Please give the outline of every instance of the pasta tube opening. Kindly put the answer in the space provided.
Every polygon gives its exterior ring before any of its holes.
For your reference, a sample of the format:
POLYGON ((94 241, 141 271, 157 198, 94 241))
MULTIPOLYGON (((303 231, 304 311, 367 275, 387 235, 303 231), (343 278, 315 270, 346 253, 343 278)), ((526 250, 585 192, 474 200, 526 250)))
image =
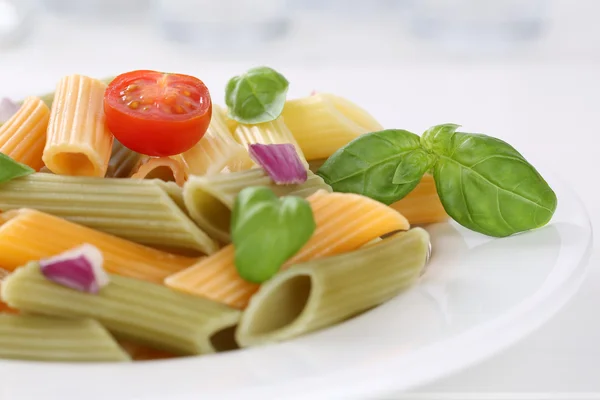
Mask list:
POLYGON ((272 285, 268 288, 264 294, 264 299, 258 308, 254 310, 254 314, 252 319, 246 327, 247 334, 252 335, 264 335, 283 328, 293 323, 302 313, 305 309, 309 300, 313 286, 311 275, 300 272, 288 278, 272 285))
POLYGON ((210 336, 209 340, 213 349, 217 352, 221 352, 239 349, 239 347, 235 339, 235 331, 238 325, 234 325, 226 328, 217 332, 210 336))
POLYGON ((151 157, 143 157, 139 163, 131 177, 139 179, 159 179, 166 182, 175 182, 178 186, 183 186, 188 176, 187 169, 182 161, 178 159, 167 157, 161 157, 157 158, 151 157))
POLYGON ((78 174, 84 176, 97 176, 97 174, 101 173, 101 170, 97 168, 95 163, 91 161, 90 156, 84 153, 76 152, 70 152, 67 151, 63 152, 57 152, 47 161, 57 169, 61 171, 78 171, 78 174))

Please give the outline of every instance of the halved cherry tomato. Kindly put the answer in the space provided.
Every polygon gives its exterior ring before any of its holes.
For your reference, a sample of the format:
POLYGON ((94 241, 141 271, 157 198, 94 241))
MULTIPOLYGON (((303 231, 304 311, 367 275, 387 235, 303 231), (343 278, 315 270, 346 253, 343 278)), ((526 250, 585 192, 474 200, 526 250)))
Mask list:
POLYGON ((186 75, 164 73, 146 70, 127 72, 118 76, 109 85, 105 93, 104 106, 107 127, 123 145, 136 152, 151 156, 169 156, 185 152, 195 145, 203 136, 208 128, 212 114, 212 103, 208 89, 200 79, 186 75))

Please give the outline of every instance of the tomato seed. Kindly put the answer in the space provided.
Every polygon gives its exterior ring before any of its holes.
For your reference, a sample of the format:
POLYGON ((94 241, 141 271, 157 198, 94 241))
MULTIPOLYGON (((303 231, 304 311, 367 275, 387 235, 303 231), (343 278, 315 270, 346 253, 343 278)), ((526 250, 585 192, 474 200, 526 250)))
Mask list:
POLYGON ((132 109, 134 109, 134 110, 138 108, 140 104, 139 101, 134 101, 129 103, 128 102, 128 106, 132 109))

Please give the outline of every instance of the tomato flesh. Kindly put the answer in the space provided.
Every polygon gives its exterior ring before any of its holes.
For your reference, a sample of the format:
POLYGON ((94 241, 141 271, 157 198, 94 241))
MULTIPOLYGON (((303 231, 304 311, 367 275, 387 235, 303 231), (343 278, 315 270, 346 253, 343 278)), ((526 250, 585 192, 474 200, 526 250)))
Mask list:
POLYGON ((139 153, 151 156, 169 156, 183 153, 195 145, 203 136, 208 128, 212 114, 212 103, 208 89, 200 79, 186 75, 165 73, 144 70, 128 72, 117 77, 107 88, 104 99, 104 108, 107 127, 123 145, 139 153))

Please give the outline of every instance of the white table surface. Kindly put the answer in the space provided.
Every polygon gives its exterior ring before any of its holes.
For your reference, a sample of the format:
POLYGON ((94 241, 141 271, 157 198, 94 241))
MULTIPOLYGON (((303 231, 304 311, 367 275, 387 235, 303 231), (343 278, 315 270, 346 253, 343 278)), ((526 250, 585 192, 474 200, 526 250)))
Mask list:
MULTIPOLYGON (((554 13, 558 16, 544 40, 534 49, 525 49, 516 55, 482 59, 452 57, 416 42, 398 38, 395 51, 380 59, 345 60, 343 50, 326 62, 319 62, 310 52, 297 54, 285 50, 249 56, 242 61, 224 57, 220 59, 189 48, 168 46, 143 24, 132 23, 127 26, 97 26, 89 22, 60 21, 44 18, 38 24, 36 34, 22 46, 11 50, 0 50, 0 96, 21 97, 51 90, 62 74, 79 73, 100 77, 134 69, 151 69, 189 73, 201 77, 211 89, 216 102, 222 102, 222 87, 228 78, 250 66, 267 62, 283 71, 291 82, 291 95, 301 95, 314 89, 334 92, 351 98, 372 112, 385 126, 403 128, 419 132, 434 124, 446 122, 462 123, 467 130, 480 131, 503 138, 515 146, 543 172, 552 171, 568 180, 586 204, 594 225, 600 224, 600 189, 596 175, 598 160, 600 101, 600 35, 594 19, 599 1, 582 0, 567 8, 568 1, 559 1, 554 13)), ((600 319, 597 314, 600 303, 600 256, 595 252, 591 259, 588 278, 572 301, 550 322, 511 349, 471 368, 406 394, 401 398, 514 399, 551 398, 555 399, 600 398, 600 319)))

